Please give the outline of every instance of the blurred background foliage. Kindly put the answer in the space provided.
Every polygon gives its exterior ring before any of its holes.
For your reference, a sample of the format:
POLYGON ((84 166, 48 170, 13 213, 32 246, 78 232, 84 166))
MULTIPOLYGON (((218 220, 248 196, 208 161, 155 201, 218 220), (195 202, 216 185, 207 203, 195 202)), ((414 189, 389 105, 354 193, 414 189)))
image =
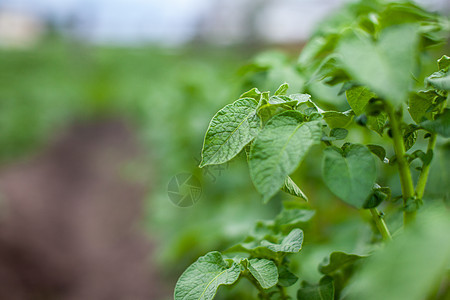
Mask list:
MULTIPOLYGON (((344 95, 338 95, 341 86, 328 86, 319 81, 308 81, 311 76, 297 58, 304 43, 271 47, 276 50, 263 52, 266 46, 245 44, 223 47, 194 42, 179 47, 93 45, 59 33, 50 32, 31 48, 21 49, 0 48, 0 160, 4 166, 26 159, 30 159, 70 125, 75 123, 116 119, 126 121, 137 133, 140 143, 149 159, 149 164, 131 164, 123 167, 126 176, 151 176, 151 188, 147 197, 145 217, 141 220, 142 226, 157 246, 152 258, 170 288, 184 269, 201 255, 214 249, 225 249, 242 239, 253 226, 256 220, 273 218, 281 208, 281 200, 294 200, 290 196, 281 192, 267 204, 263 205, 249 178, 244 153, 226 165, 199 169, 200 153, 205 131, 214 112, 236 99, 243 92, 253 87, 273 92, 283 81, 290 84, 290 93, 309 92, 323 108, 343 111, 349 108, 344 95), (202 194, 197 204, 189 208, 178 208, 168 200, 167 186, 172 177, 183 172, 192 173, 201 180, 202 194)), ((381 240, 375 232, 368 212, 352 209, 333 196, 323 184, 321 172, 321 148, 316 146, 311 155, 293 175, 310 200, 308 205, 317 211, 313 220, 304 226, 305 240, 302 252, 294 258, 296 272, 302 280, 317 282, 321 276, 317 268, 318 264, 333 251, 367 253, 369 242, 381 240)), ((450 145, 448 140, 438 140, 438 151, 434 159, 425 202, 446 194, 448 199, 448 179, 450 145)), ((347 6, 340 14, 321 23, 314 37, 336 29, 354 19, 356 6, 347 6)), ((389 149, 390 139, 351 123, 351 141, 385 145, 389 149)), ((423 87, 423 78, 436 70, 435 60, 443 53, 449 52, 448 35, 445 44, 428 52, 416 84, 423 87)), ((391 185, 394 197, 401 194, 400 186, 393 167, 379 162, 378 176, 380 184, 391 185)), ((394 234, 401 224, 401 215, 395 210, 399 204, 391 202, 383 205, 388 224, 394 234)), ((233 289, 224 288, 216 299, 252 299, 246 290, 246 282, 233 289)), ((426 142, 420 135, 412 151, 425 148, 426 142)), ((389 150, 388 157, 394 154, 389 150)))

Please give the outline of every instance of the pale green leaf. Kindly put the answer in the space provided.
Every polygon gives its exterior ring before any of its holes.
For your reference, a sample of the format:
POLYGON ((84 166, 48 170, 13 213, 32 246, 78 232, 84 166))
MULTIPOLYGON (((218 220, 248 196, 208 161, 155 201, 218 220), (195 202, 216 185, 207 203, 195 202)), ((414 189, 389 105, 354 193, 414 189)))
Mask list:
POLYGON ((376 166, 374 158, 368 148, 362 145, 357 144, 353 144, 342 150, 335 147, 329 147, 324 150, 323 167, 323 174, 325 183, 331 191, 345 202, 357 208, 362 208, 367 198, 370 194, 376 178, 376 166))
POLYGON ((270 260, 264 259, 259 259, 255 258, 248 261, 248 269, 253 276, 258 282, 262 288, 267 289, 277 284, 278 280, 278 270, 274 262, 270 260))
POLYGON ((416 63, 416 55, 418 39, 416 25, 409 25, 392 26, 382 31, 378 40, 374 42, 370 37, 359 32, 353 32, 347 35, 340 40, 337 50, 344 68, 353 78, 361 84, 369 86, 374 91, 385 99, 396 105, 401 103, 406 100, 411 84, 413 83, 412 76, 416 63))
POLYGON ((433 73, 425 80, 435 88, 439 90, 443 90, 450 91, 450 71, 444 72, 445 71, 441 71, 433 73))
POLYGON ((274 94, 275 96, 280 95, 285 95, 287 90, 288 90, 289 86, 287 83, 283 83, 275 92, 274 94))
POLYGON ((347 295, 345 299, 352 300, 391 300, 406 299, 411 300, 434 299, 447 299, 443 293, 440 297, 432 296, 433 292, 438 290, 448 273, 448 264, 450 260, 450 237, 448 231, 450 227, 450 215, 447 207, 435 205, 438 207, 429 207, 422 209, 415 221, 393 240, 366 260, 359 271, 353 275, 347 289, 347 295))
POLYGON ((281 189, 283 191, 289 194, 300 198, 306 201, 308 201, 308 198, 292 179, 291 179, 288 175, 285 180, 284 184, 281 189))
POLYGON ((296 253, 300 251, 302 247, 303 239, 303 231, 300 229, 296 228, 291 231, 280 243, 272 243, 265 240, 261 241, 261 245, 274 252, 292 253, 296 253))
POLYGON ((225 261, 219 252, 214 251, 203 256, 186 269, 179 279, 176 285, 174 295, 174 300, 208 300, 213 299, 220 285, 230 285, 237 281, 240 275, 241 270, 239 265, 233 262, 225 261))
POLYGON ((305 122, 302 114, 295 111, 287 111, 272 118, 258 135, 253 144, 251 150, 249 163, 250 173, 251 177, 256 188, 263 196, 264 201, 269 200, 283 185, 287 176, 291 174, 298 166, 303 158, 311 147, 315 144, 319 143, 321 136, 321 127, 319 121, 305 122))
POLYGON ((423 128, 431 132, 433 132, 443 136, 447 138, 450 137, 450 109, 446 108, 443 113, 437 116, 435 120, 428 120, 421 123, 419 125, 423 128))
POLYGON ((346 127, 350 124, 352 120, 352 116, 351 111, 347 112, 327 111, 326 111, 322 113, 323 118, 330 128, 344 128, 346 127))
POLYGON ((225 163, 235 157, 248 143, 252 141, 259 131, 259 119, 256 113, 257 102, 251 98, 242 98, 226 106, 222 109, 212 118, 205 136, 200 167, 208 165, 225 163))

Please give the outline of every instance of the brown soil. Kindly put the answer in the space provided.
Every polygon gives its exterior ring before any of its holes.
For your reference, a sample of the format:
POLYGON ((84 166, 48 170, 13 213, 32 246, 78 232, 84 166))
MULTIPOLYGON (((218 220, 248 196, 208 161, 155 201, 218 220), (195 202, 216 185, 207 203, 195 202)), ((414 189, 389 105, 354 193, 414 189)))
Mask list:
POLYGON ((137 224, 142 216, 144 196, 149 192, 150 176, 140 176, 140 180, 131 180, 126 171, 126 166, 132 161, 142 162, 143 157, 132 131, 123 122, 106 121, 97 123, 76 125, 68 130, 38 156, 26 162, 13 164, 0 170, 0 190, 2 195, 0 204, 0 299, 17 300, 63 299, 67 300, 162 299, 167 295, 157 271, 151 264, 152 245, 137 224))

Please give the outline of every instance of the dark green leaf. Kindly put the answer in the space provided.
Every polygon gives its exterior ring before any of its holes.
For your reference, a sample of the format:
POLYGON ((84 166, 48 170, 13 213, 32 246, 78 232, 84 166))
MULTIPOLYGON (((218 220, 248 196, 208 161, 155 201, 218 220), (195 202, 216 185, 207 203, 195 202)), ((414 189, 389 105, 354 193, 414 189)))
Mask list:
POLYGON ((349 254, 342 252, 332 252, 329 257, 325 258, 323 262, 319 266, 319 270, 322 274, 327 275, 331 275, 338 271, 349 267, 353 265, 357 261, 364 257, 362 256, 353 254, 349 254))
POLYGON ((333 278, 329 276, 323 276, 317 285, 313 285, 308 283, 304 281, 302 283, 302 287, 298 290, 297 297, 298 300, 334 300, 334 287, 333 278))
POLYGON ((366 145, 370 151, 376 155, 383 163, 386 156, 386 151, 382 146, 370 144, 368 145, 366 145))
POLYGON ((286 266, 282 265, 279 268, 278 272, 279 274, 278 284, 281 286, 286 287, 292 286, 294 284, 298 281, 298 277, 289 270, 286 266))

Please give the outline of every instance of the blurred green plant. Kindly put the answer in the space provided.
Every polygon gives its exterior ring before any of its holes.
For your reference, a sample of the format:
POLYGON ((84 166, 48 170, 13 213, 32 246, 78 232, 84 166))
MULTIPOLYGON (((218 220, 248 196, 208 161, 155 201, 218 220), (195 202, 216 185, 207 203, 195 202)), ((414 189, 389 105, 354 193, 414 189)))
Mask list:
MULTIPOLYGON (((257 222, 252 231, 242 242, 222 252, 213 251, 199 258, 180 277, 174 291, 174 299, 213 299, 220 286, 233 286, 244 277, 255 287, 259 299, 417 299, 445 299, 450 293, 447 277, 450 247, 447 231, 450 214, 443 201, 424 202, 425 189, 429 176, 438 138, 444 140, 449 137, 449 111, 447 103, 450 88, 449 73, 450 58, 444 55, 438 61, 438 71, 428 76, 423 75, 429 70, 427 55, 431 49, 446 41, 450 29, 448 19, 428 12, 417 5, 406 2, 361 1, 346 7, 338 16, 325 22, 303 50, 296 67, 290 69, 278 55, 261 56, 245 71, 258 73, 259 79, 269 80, 276 73, 271 69, 297 70, 301 83, 290 93, 289 85, 284 83, 272 94, 253 88, 222 109, 212 118, 205 136, 200 167, 227 162, 245 151, 253 184, 265 203, 275 196, 280 189, 297 198, 283 201, 283 209, 275 219, 257 222), (305 263, 307 258, 296 260, 295 256, 303 247, 304 233, 301 228, 313 218, 314 212, 306 202, 308 193, 303 191, 291 177, 304 159, 303 172, 314 174, 321 153, 323 182, 334 195, 351 207, 361 210, 363 216, 370 214, 376 238, 363 240, 359 251, 344 252, 335 249, 319 267, 320 279, 316 285, 304 280, 299 286, 295 268, 296 262, 305 263), (349 110, 322 109, 322 104, 332 105, 328 99, 320 99, 320 95, 331 94, 314 91, 338 85, 333 91, 345 97, 349 110), (380 164, 398 176, 400 190, 393 184, 383 184, 377 173, 380 164), (387 225, 381 204, 397 219, 403 214, 403 225, 387 225), (413 149, 421 132, 428 144, 426 150, 413 149), (368 129, 389 143, 373 143, 368 129), (408 103, 409 116, 403 111, 408 103), (437 251, 431 250, 438 245, 443 247, 437 251), (414 185, 415 170, 419 175, 414 185), (309 159, 315 163, 307 166, 309 159), (311 94, 301 93, 310 90, 311 94)), ((445 201, 445 187, 436 193, 435 197, 445 201)), ((334 106, 344 107, 339 101, 334 106)))

